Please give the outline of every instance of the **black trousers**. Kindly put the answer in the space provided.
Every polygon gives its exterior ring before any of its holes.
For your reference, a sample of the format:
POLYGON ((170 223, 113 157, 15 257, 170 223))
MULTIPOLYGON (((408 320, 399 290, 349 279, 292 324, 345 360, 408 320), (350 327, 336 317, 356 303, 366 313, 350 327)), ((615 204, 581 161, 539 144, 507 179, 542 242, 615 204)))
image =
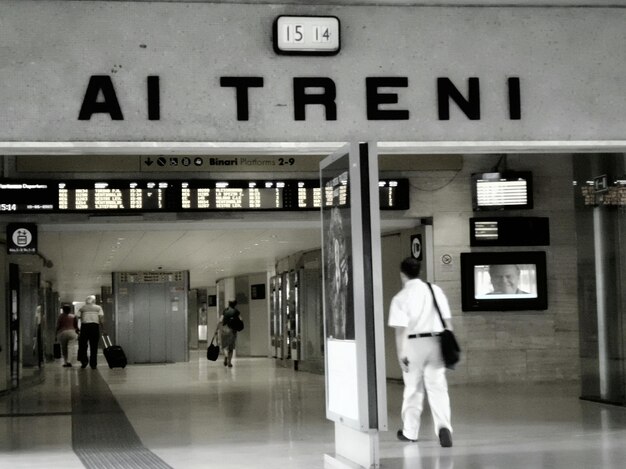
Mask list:
POLYGON ((84 367, 88 364, 94 369, 97 365, 97 360, 98 346, 100 338, 100 328, 98 323, 88 323, 83 325, 82 323, 79 338, 78 359, 84 367), (87 348, 89 345, 89 360, 87 356, 87 348))

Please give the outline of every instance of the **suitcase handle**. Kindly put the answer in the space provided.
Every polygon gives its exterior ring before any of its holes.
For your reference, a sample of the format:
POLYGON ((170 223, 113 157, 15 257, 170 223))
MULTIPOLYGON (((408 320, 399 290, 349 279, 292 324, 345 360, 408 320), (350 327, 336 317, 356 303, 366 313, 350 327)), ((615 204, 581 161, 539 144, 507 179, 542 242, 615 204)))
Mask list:
POLYGON ((107 334, 102 334, 102 338, 104 346, 104 348, 108 348, 112 346, 112 342, 110 338, 107 334))

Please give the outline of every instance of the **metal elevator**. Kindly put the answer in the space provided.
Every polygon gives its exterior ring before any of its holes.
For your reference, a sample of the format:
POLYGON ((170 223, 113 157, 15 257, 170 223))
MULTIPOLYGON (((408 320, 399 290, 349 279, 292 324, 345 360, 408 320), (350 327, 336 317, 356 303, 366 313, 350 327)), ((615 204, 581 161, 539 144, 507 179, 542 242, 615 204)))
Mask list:
POLYGON ((168 363, 189 361, 187 324, 188 312, 189 271, 178 271, 176 272, 113 272, 113 294, 116 323, 115 330, 118 344, 124 348, 129 363, 168 363))

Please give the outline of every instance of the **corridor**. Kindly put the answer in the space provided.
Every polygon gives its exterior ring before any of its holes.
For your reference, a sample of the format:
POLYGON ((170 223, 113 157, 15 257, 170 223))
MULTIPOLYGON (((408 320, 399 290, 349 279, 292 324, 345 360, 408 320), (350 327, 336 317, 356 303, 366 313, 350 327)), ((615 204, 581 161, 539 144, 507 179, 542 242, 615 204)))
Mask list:
MULTIPOLYGON (((277 467, 295 469, 323 468, 323 454, 333 452, 333 424, 324 417, 324 376, 277 367, 273 360, 261 358, 237 359, 233 369, 224 368, 222 362, 209 362, 199 353, 194 353, 190 362, 164 365, 140 365, 112 370, 107 368, 101 356, 98 369, 63 368, 57 363, 46 365, 46 382, 0 398, 0 468, 211 468, 228 469, 277 467)), ((452 469, 621 468, 626 457, 626 409, 578 400, 577 384, 511 385, 490 387, 465 385, 451 387, 454 433, 454 448, 441 448, 433 432, 430 415, 425 415, 418 444, 399 443, 395 438, 395 430, 400 426, 399 414, 402 386, 392 382, 388 386, 390 431, 381 434, 381 461, 384 468, 452 469)))

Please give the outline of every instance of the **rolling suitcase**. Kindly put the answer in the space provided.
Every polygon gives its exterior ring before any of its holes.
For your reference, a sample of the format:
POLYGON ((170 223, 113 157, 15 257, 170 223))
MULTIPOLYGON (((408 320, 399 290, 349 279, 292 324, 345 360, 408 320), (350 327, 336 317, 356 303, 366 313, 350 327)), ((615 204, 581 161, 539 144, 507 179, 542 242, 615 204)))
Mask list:
POLYGON ((103 353, 106 360, 108 364, 109 368, 114 368, 119 367, 124 368, 127 364, 127 359, 122 347, 117 345, 113 345, 109 336, 103 333, 102 337, 104 346, 103 347, 103 353))

